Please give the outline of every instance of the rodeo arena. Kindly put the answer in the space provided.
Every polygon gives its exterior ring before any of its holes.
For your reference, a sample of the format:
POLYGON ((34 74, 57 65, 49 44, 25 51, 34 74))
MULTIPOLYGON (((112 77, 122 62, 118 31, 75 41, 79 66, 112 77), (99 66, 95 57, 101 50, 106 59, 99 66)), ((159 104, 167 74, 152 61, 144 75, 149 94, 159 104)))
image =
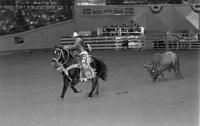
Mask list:
POLYGON ((0 102, 0 126, 200 126, 199 110, 200 58, 200 0, 0 0, 0 102))

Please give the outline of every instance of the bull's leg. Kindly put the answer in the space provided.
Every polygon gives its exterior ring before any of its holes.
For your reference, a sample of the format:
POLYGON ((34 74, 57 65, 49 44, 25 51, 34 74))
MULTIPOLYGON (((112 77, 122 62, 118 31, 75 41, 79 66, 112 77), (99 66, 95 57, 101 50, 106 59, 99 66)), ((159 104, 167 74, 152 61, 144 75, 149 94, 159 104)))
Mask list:
POLYGON ((178 58, 177 56, 176 67, 177 74, 179 78, 183 78, 180 71, 180 64, 179 57, 178 58))
POLYGON ((96 88, 98 84, 98 80, 97 77, 93 79, 92 80, 92 88, 88 96, 90 99, 92 97, 93 93, 96 88))
POLYGON ((173 66, 172 68, 174 71, 176 78, 177 76, 176 66, 173 66))
POLYGON ((181 72, 180 71, 180 67, 178 66, 177 65, 174 69, 175 73, 177 78, 182 78, 181 72))
POLYGON ((164 78, 165 78, 163 73, 160 73, 160 75, 164 78))
POLYGON ((154 77, 153 82, 155 82, 158 77, 158 75, 154 77))
POLYGON ((175 73, 176 78, 182 78, 180 71, 179 66, 175 66, 173 69, 175 73))
POLYGON ((177 68, 178 75, 181 79, 182 77, 180 70, 180 65, 178 63, 177 68))
POLYGON ((177 78, 179 78, 179 74, 177 68, 174 68, 174 72, 175 72, 177 78))
POLYGON ((67 89, 70 83, 70 82, 69 78, 65 75, 63 75, 63 87, 62 92, 60 97, 62 101, 63 100, 67 89))

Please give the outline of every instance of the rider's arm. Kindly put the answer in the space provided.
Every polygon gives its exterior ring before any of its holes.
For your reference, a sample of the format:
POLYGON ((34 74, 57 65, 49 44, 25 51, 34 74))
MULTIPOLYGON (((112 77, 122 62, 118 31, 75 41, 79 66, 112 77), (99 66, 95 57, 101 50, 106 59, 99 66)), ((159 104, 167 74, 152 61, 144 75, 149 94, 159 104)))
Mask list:
POLYGON ((92 49, 90 45, 88 44, 87 43, 88 50, 91 51, 92 51, 92 49))
POLYGON ((78 43, 77 42, 71 46, 68 47, 68 49, 76 49, 78 47, 78 43))
POLYGON ((68 47, 68 49, 75 49, 79 46, 80 42, 78 39, 75 43, 76 44, 72 44, 74 45, 68 47))

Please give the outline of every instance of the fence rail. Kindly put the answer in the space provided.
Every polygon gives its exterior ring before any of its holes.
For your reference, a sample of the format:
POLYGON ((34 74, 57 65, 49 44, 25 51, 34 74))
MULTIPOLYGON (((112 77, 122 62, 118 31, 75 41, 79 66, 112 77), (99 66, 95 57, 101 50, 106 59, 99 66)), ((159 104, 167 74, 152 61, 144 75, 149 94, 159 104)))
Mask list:
MULTIPOLYGON (((143 43, 143 41, 142 37, 135 38, 135 36, 121 36, 113 37, 115 36, 111 36, 107 37, 84 37, 83 39, 86 43, 91 44, 89 45, 93 48, 91 49, 117 49, 124 48, 124 44, 127 43, 129 44, 130 43, 136 42, 141 43, 143 43)), ((63 37, 61 39, 60 37, 61 45, 61 46, 68 45, 72 45, 74 42, 75 41, 71 38, 63 37)), ((132 45, 130 44, 130 47, 128 44, 127 46, 131 48, 142 49, 138 46, 136 46, 134 47, 132 43, 132 45)))
POLYGON ((180 42, 175 42, 165 43, 161 41, 157 41, 153 43, 153 49, 168 49, 172 50, 187 49, 200 49, 200 41, 194 41, 180 42))
MULTIPOLYGON (((164 49, 168 50, 169 49, 173 50, 186 49, 200 49, 200 40, 187 40, 181 41, 183 40, 175 41, 176 40, 170 41, 168 38, 167 34, 146 34, 145 36, 136 38, 130 38, 134 36, 120 36, 116 37, 112 36, 106 37, 85 37, 83 38, 86 43, 91 44, 89 45, 93 48, 91 49, 115 49, 124 48, 123 44, 127 39, 128 38, 130 43, 131 42, 138 41, 143 43, 145 49, 164 49)), ((67 45, 72 45, 74 42, 73 38, 63 37, 60 38, 61 44, 62 46, 67 45)), ((131 46, 132 47, 134 48, 135 47, 131 46)))
MULTIPOLYGON (((116 38, 114 37, 85 37, 83 38, 86 43, 91 44, 89 45, 93 48, 91 49, 113 49, 122 48, 122 41, 116 42, 116 38)), ((67 45, 72 45, 74 42, 73 38, 62 37, 61 40, 60 38, 61 44, 62 46, 67 45)))

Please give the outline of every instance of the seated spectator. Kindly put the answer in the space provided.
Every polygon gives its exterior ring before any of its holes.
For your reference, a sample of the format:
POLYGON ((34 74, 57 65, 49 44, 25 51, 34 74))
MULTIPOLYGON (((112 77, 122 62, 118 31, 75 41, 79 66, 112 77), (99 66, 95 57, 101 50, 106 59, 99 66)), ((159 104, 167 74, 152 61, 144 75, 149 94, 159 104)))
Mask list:
POLYGON ((42 27, 42 26, 50 24, 55 23, 66 20, 72 18, 70 13, 71 13, 69 9, 67 14, 64 8, 58 7, 60 8, 56 8, 57 4, 57 2, 53 0, 28 0, 30 1, 19 0, 17 4, 18 5, 17 10, 17 11, 9 9, 7 9, 3 7, 0 8, 0 35, 2 35, 19 32, 25 31, 30 29, 35 28, 42 27), (52 5, 56 5, 56 6, 53 7, 52 5))

